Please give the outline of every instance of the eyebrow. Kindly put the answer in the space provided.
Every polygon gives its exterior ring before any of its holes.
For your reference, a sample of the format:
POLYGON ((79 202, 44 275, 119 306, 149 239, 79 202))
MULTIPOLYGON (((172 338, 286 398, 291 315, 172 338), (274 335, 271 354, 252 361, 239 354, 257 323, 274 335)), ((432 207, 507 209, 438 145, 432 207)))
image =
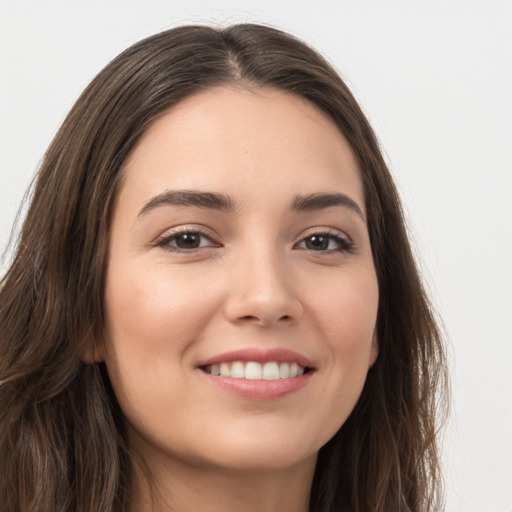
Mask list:
POLYGON ((160 206, 166 205, 187 206, 194 206, 204 208, 229 212, 235 211, 235 203, 228 195, 210 192, 201 192, 186 190, 179 190, 177 191, 167 191, 154 197, 147 203, 143 206, 138 215, 140 216, 160 206))
POLYGON ((318 210, 335 206, 341 206, 349 209, 356 213, 362 220, 366 222, 363 212, 356 202, 347 195, 339 193, 319 193, 321 194, 300 195, 296 197, 292 204, 292 210, 299 211, 311 211, 318 210))
MULTIPOLYGON (((202 192, 190 190, 171 190, 155 196, 143 206, 138 215, 139 217, 160 206, 168 205, 181 206, 191 206, 227 212, 232 212, 236 211, 236 205, 232 198, 226 194, 211 192, 202 192)), ((355 212, 362 220, 366 222, 365 217, 361 209, 355 201, 345 194, 337 193, 315 193, 313 194, 296 196, 291 205, 290 210, 302 212, 319 210, 335 206, 341 206, 355 212)))

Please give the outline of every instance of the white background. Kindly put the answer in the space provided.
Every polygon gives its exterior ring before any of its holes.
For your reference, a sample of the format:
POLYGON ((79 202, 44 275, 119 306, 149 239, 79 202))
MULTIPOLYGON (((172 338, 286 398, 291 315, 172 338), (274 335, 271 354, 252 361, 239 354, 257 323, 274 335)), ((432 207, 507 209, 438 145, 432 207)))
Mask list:
POLYGON ((347 80, 374 125, 400 189, 410 221, 411 233, 436 305, 443 318, 449 342, 453 393, 452 417, 446 432, 444 455, 448 495, 447 512, 512 512, 512 349, 512 0, 352 0, 226 0, 208 1, 122 0, 0 0, 0 250, 4 250, 18 206, 54 133, 83 88, 110 59, 140 38, 179 24, 195 22, 222 23, 260 21, 285 29, 306 40, 324 54, 347 80))

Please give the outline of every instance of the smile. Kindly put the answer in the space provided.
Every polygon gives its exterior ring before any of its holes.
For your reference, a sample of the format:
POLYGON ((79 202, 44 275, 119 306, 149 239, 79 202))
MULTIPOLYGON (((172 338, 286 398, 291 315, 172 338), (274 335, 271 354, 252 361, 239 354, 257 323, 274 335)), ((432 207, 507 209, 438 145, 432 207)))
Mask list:
POLYGON ((225 352, 199 362, 197 369, 206 381, 215 388, 244 400, 272 401, 283 398, 304 388, 316 372, 317 365, 300 353, 284 348, 263 349, 254 347, 225 352))
POLYGON ((286 362, 270 361, 263 364, 259 362, 253 361, 244 362, 242 361, 234 361, 232 362, 225 362, 218 364, 207 365, 201 369, 207 373, 214 376, 229 377, 237 379, 260 380, 270 380, 289 379, 302 376, 308 369, 293 362, 290 363, 286 362))

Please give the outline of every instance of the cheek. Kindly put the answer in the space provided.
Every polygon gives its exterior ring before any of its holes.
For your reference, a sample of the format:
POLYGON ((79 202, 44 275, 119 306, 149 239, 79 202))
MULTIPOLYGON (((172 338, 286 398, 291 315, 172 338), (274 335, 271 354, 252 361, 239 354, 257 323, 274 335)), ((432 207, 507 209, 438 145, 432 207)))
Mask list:
POLYGON ((315 308, 312 317, 317 319, 318 329, 321 333, 321 341, 326 348, 325 352, 328 356, 324 362, 324 366, 327 377, 324 392, 317 406, 320 414, 330 411, 329 426, 332 436, 345 421, 353 409, 363 388, 369 367, 373 364, 377 351, 375 339, 375 329, 379 297, 376 277, 372 269, 363 272, 345 273, 339 282, 333 281, 325 285, 323 297, 312 297, 311 304, 315 308))
POLYGON ((376 322, 379 296, 377 280, 373 267, 368 266, 368 268, 348 270, 339 275, 339 279, 331 279, 324 282, 324 286, 317 286, 318 292, 311 296, 309 303, 314 312, 312 317, 317 319, 320 327, 325 335, 325 339, 334 351, 339 350, 355 355, 361 351, 366 351, 372 346, 376 322))
MULTIPOLYGON (((121 406, 127 416, 133 416, 136 412, 152 405, 148 401, 161 399, 167 390, 179 389, 184 384, 182 370, 187 363, 187 354, 215 310, 215 297, 205 292, 206 287, 196 279, 188 279, 187 272, 173 273, 159 266, 153 267, 145 265, 144 269, 132 269, 128 272, 123 272, 121 266, 109 271, 105 294, 106 340, 105 360, 112 385, 121 406)), ((179 400, 181 395, 177 393, 173 400, 179 400)))
POLYGON ((375 359, 376 351, 375 331, 378 305, 378 291, 376 280, 368 279, 353 287, 346 287, 338 303, 340 307, 338 311, 331 310, 333 328, 329 334, 332 344, 332 349, 339 366, 344 374, 353 378, 353 385, 360 391, 364 383, 367 371, 375 359))
POLYGON ((207 287, 203 281, 197 279, 189 279, 186 272, 174 272, 158 267, 152 270, 144 267, 141 271, 133 270, 126 278, 113 271, 107 284, 105 298, 107 323, 110 342, 115 345, 130 345, 131 350, 135 350, 141 354, 146 354, 153 359, 159 348, 168 350, 170 346, 178 352, 183 348, 182 343, 193 337, 194 332, 199 332, 208 319, 216 299, 214 295, 206 291, 212 287, 207 287))

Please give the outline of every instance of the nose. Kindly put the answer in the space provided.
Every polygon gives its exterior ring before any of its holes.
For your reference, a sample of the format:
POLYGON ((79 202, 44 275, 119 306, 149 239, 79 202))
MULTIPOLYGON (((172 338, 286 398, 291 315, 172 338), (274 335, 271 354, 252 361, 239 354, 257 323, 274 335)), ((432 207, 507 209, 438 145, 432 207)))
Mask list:
POLYGON ((265 327, 276 325, 290 325, 296 323, 303 314, 303 306, 294 287, 294 278, 292 270, 278 255, 276 250, 269 250, 263 254, 261 250, 256 254, 240 256, 231 268, 230 277, 229 295, 225 303, 225 314, 229 321, 238 324, 250 324, 265 327))

